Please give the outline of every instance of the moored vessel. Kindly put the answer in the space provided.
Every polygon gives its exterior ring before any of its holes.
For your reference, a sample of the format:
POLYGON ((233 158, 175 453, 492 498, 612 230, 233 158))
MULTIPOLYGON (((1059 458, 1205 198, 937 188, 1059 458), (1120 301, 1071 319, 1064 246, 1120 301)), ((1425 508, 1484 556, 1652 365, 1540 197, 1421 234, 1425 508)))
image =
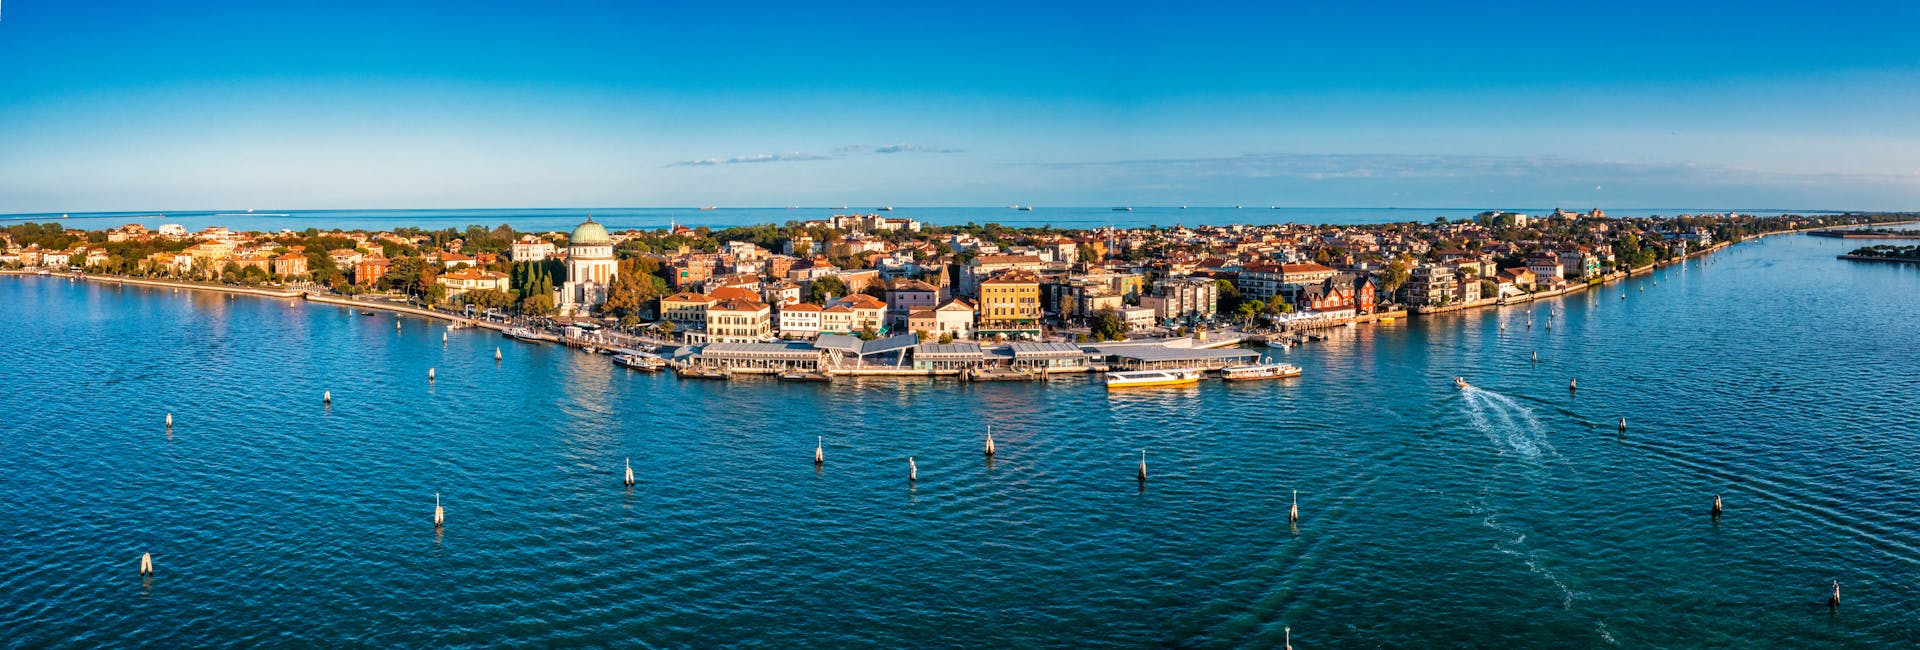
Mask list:
POLYGON ((1109 389, 1144 387, 1189 385, 1197 383, 1202 377, 1201 371, 1194 369, 1169 369, 1163 370, 1119 371, 1106 373, 1106 384, 1109 389))
POLYGON ((657 356, 649 354, 635 353, 624 353, 613 356, 613 361, 617 364, 626 368, 648 372, 656 372, 666 367, 666 362, 657 356))
POLYGON ((1291 364, 1271 363, 1228 366, 1221 369, 1222 379, 1229 381, 1240 381, 1291 378, 1301 376, 1302 368, 1291 364))

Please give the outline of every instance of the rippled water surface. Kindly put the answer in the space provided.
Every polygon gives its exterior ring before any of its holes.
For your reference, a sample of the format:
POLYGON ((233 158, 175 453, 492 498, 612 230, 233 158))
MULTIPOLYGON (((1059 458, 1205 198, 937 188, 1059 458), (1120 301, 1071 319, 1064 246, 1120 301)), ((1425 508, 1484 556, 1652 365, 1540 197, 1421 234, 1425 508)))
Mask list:
POLYGON ((1111 394, 1079 377, 1034 385, 868 380, 830 384, 704 383, 626 372, 605 359, 463 329, 441 344, 442 325, 285 301, 15 277, 0 278, 0 645, 55 646, 236 644, 794 646, 1233 646, 1278 644, 1291 625, 1297 647, 1909 645, 1920 643, 1920 377, 1920 269, 1833 260, 1852 243, 1786 236, 1738 245, 1703 261, 1552 303, 1336 331, 1336 340, 1283 354, 1307 370, 1302 380, 1111 394), (1821 603, 1837 578, 1846 603, 1834 614, 1821 603), (989 422, 1000 454, 991 464, 979 452, 989 422), (430 524, 436 491, 448 513, 444 532, 430 524), (1143 448, 1152 476, 1143 488, 1133 475, 1143 448), (816 436, 825 436, 825 468, 810 464, 816 436), (143 580, 136 561, 150 551, 158 574, 143 580), (1285 516, 1294 489, 1303 515, 1296 529, 1285 516), (1706 515, 1714 493, 1727 503, 1720 521, 1706 515), (629 457, 639 485, 619 483, 629 457))

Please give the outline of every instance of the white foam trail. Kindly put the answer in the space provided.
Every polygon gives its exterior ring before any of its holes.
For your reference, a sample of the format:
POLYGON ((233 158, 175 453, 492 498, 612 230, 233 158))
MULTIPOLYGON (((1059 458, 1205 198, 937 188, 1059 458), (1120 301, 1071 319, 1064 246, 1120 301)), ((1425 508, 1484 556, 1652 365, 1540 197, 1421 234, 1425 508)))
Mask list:
POLYGON ((1525 458, 1539 458, 1542 454, 1557 455, 1550 443, 1544 426, 1533 413, 1531 409, 1507 396, 1484 389, 1472 386, 1463 389, 1462 396, 1468 407, 1466 416, 1496 446, 1525 458))

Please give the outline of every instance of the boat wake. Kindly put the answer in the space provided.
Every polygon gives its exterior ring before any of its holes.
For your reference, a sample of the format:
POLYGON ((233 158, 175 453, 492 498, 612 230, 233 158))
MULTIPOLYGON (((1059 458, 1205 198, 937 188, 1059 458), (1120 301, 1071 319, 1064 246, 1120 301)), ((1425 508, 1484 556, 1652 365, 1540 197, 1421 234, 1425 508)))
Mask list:
POLYGON ((1467 415, 1474 427, 1482 432, 1503 453, 1511 453, 1529 459, 1558 454, 1549 442, 1546 430, 1531 409, 1507 396, 1481 388, 1470 386, 1461 390, 1467 406, 1467 415))

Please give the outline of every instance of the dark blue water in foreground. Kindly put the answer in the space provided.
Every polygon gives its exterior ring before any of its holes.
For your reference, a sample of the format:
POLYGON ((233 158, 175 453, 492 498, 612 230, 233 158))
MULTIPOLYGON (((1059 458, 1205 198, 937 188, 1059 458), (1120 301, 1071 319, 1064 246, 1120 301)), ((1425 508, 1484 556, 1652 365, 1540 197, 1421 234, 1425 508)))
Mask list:
MULTIPOLYGON (((181 224, 193 232, 215 225, 243 231, 304 230, 308 228, 384 230, 401 227, 454 228, 508 224, 520 231, 571 231, 588 213, 614 230, 667 228, 670 224, 719 228, 827 218, 832 215, 876 213, 876 206, 796 208, 605 208, 420 210, 262 210, 253 215, 203 211, 168 212, 74 213, 62 221, 60 214, 0 215, 0 226, 10 222, 59 220, 68 228, 104 229, 135 222, 152 229, 162 224, 181 224)), ((940 225, 995 222, 1011 226, 1086 229, 1108 226, 1130 227, 1253 224, 1363 224, 1467 218, 1484 211, 1478 208, 1302 208, 1259 206, 1139 207, 1123 212, 1107 207, 1036 207, 1028 212, 999 207, 902 207, 882 214, 940 225)), ((1723 208, 1608 211, 1611 216, 1677 215, 1727 211, 1723 208)), ((1770 215, 1819 212, 1742 209, 1741 214, 1770 215)), ((1537 215, 1552 213, 1550 208, 1508 209, 1537 215)))
POLYGON ((1550 331, 1543 302, 1529 331, 1520 308, 1337 331, 1339 339, 1286 353, 1307 375, 1293 382, 1115 393, 1076 379, 1033 385, 912 381, 699 383, 627 372, 600 358, 462 329, 440 344, 442 326, 315 305, 30 278, 0 278, 0 645, 604 645, 800 647, 1276 645, 1291 625, 1297 647, 1910 646, 1920 642, 1920 377, 1920 268, 1835 261, 1853 243, 1783 235, 1562 302, 1550 331), (992 422, 1002 457, 990 466, 978 453, 984 426, 992 422), (1142 447, 1154 472, 1144 491, 1132 477, 1142 447), (436 490, 449 513, 444 534, 429 523, 436 490), (1821 602, 1836 578, 1847 600, 1834 615, 1821 602), (826 436, 827 465, 818 473, 809 462, 816 436, 826 436), (144 581, 135 570, 141 552, 153 553, 159 575, 144 581), (1303 522, 1286 523, 1289 492, 1298 489, 1303 522), (624 458, 633 457, 639 486, 619 485, 624 458), (1716 492, 1728 509, 1717 524, 1706 513, 1716 492), (919 485, 905 481, 907 455, 919 461, 919 485), (1483 388, 1455 390, 1455 374, 1483 388))

